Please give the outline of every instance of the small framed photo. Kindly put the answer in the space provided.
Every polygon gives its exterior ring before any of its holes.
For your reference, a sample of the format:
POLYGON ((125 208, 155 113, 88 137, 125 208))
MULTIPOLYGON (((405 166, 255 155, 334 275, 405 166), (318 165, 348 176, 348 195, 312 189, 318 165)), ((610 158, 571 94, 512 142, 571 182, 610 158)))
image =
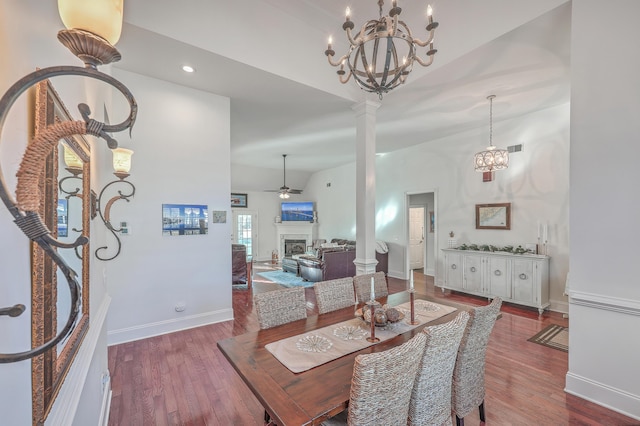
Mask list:
POLYGON ((247 194, 239 193, 231 193, 231 207, 238 208, 246 208, 248 204, 247 203, 247 194))
POLYGON ((510 230, 511 220, 511 203, 499 203, 495 204, 478 204, 475 206, 476 210, 476 229, 510 230))
POLYGON ((212 211, 212 223, 226 223, 226 211, 212 211))

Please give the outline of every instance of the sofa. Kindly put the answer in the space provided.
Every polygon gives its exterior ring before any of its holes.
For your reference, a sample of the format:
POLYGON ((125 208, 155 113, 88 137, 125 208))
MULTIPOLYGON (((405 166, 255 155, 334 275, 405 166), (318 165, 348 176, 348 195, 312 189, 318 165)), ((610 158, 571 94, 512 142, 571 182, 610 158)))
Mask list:
MULTIPOLYGON (((344 240, 340 239, 333 239, 330 245, 318 248, 314 256, 310 255, 301 256, 298 258, 299 272, 301 277, 306 281, 316 282, 347 277, 352 277, 356 275, 356 267, 353 262, 356 256, 355 241, 344 240)), ((376 272, 381 271, 388 274, 388 252, 384 243, 379 243, 376 252, 376 258, 379 262, 376 266, 376 272)))

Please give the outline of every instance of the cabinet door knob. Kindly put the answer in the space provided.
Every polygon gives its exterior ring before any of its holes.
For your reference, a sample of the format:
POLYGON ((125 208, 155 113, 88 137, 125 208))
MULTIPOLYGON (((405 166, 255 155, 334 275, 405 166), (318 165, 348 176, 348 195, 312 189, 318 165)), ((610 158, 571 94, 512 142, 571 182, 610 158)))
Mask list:
POLYGON ((519 276, 520 279, 525 280, 527 279, 527 275, 523 273, 522 272, 519 276))
POLYGON ((499 276, 503 273, 499 270, 495 270, 494 273, 496 276, 499 276))
POLYGON ((457 265, 456 264, 452 264, 451 267, 451 269, 455 269, 453 270, 457 269, 457 265))
POLYGON ((470 270, 472 272, 476 272, 476 268, 475 267, 471 267, 470 270))

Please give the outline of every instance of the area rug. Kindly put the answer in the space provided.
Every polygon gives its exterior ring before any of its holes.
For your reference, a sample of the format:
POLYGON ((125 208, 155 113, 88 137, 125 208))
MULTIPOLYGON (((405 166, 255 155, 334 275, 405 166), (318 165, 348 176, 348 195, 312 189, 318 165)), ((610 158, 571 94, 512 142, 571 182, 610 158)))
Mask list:
POLYGON ((568 353, 568 343, 569 331, 567 327, 551 324, 546 327, 528 340, 529 341, 563 351, 568 353))
POLYGON ((287 287, 312 287, 314 284, 314 282, 304 281, 301 277, 297 276, 293 273, 289 272, 285 272, 280 270, 270 271, 257 273, 257 275, 260 275, 268 280, 287 287))

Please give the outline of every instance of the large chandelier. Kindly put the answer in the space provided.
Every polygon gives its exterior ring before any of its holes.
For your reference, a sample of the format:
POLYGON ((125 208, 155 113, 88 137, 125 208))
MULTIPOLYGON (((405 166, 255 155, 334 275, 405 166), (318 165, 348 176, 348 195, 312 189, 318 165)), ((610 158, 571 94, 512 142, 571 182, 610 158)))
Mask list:
POLYGON ((491 95, 487 97, 490 103, 489 125, 490 127, 490 145, 483 151, 476 153, 474 157, 475 170, 479 172, 491 172, 495 170, 502 170, 508 168, 509 159, 508 150, 502 149, 497 149, 492 142, 492 107, 493 99, 497 96, 491 95))
POLYGON ((398 18, 402 10, 397 4, 397 0, 392 0, 392 7, 386 17, 382 15, 383 0, 378 0, 380 19, 373 19, 366 22, 354 38, 353 34, 354 24, 350 19, 351 12, 350 8, 346 8, 346 19, 342 27, 345 31, 350 45, 348 52, 337 61, 333 61, 335 52, 332 48, 332 37, 329 38, 328 47, 325 53, 331 66, 339 67, 337 72, 340 82, 344 84, 353 76, 357 84, 365 91, 376 93, 382 98, 382 94, 386 93, 405 82, 407 75, 411 72, 414 61, 425 67, 431 65, 433 61, 433 57, 437 51, 433 46, 434 33, 439 23, 433 21, 431 5, 427 7, 427 14, 428 24, 425 29, 429 32, 426 42, 413 38, 410 28, 398 18), (417 55, 417 46, 424 47, 428 45, 429 49, 426 53, 426 61, 417 55), (345 62, 348 66, 348 71, 345 71, 345 62))

